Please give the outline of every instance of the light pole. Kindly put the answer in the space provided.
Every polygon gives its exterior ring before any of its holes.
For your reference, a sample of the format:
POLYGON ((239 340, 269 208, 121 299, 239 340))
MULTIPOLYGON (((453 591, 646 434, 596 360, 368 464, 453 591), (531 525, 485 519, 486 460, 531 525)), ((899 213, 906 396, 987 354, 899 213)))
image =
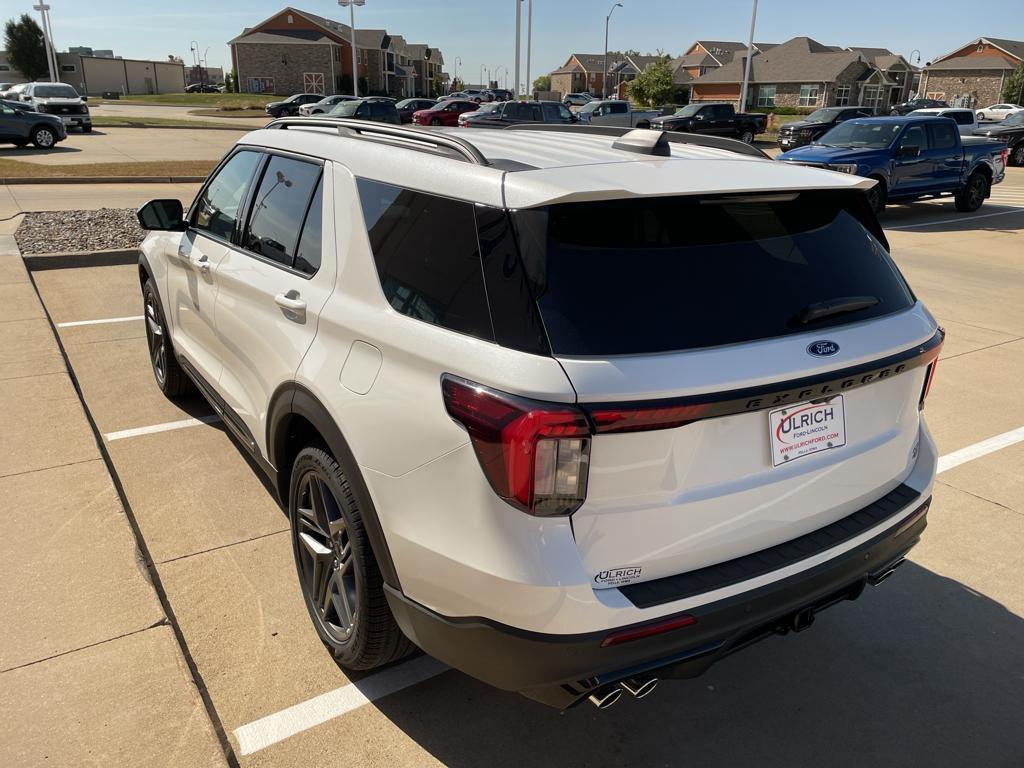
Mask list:
POLYGON ((44 42, 46 50, 46 55, 50 79, 53 83, 58 81, 57 74, 58 68, 56 62, 56 52, 52 40, 52 33, 49 21, 49 15, 50 5, 41 2, 33 6, 33 10, 39 11, 43 24, 44 42))
POLYGON ((495 83, 495 87, 497 87, 499 80, 499 74, 498 74, 501 69, 506 69, 506 79, 507 77, 507 67, 504 67, 504 65, 498 65, 495 69, 493 78, 495 83))
POLYGON ((350 38, 352 53, 352 77, 353 95, 359 97, 358 88, 357 53, 355 28, 354 9, 355 5, 364 6, 366 0, 338 0, 339 7, 349 7, 350 13, 350 30, 351 34, 350 38))
POLYGON ((515 100, 519 100, 520 76, 520 54, 521 32, 521 4, 522 0, 514 0, 515 6, 515 69, 514 86, 516 93, 515 100))
POLYGON ((608 39, 610 19, 616 7, 623 7, 623 3, 614 3, 606 17, 606 28, 604 54, 604 72, 602 76, 602 97, 607 98, 608 61, 608 39))
POLYGON ((757 7, 757 0, 753 0, 752 13, 747 53, 745 64, 739 104, 739 112, 745 111, 747 102, 747 92, 749 85, 751 62, 753 55, 753 42, 756 19, 757 7))
POLYGON ((528 97, 532 97, 531 62, 532 28, 532 8, 533 0, 527 0, 528 9, 527 30, 526 74, 526 90, 528 97))
MULTIPOLYGON (((453 88, 458 81, 458 67, 462 62, 461 57, 457 56, 455 58, 455 67, 454 78, 451 84, 453 88)), ((449 91, 450 93, 452 89, 450 87, 449 91)))

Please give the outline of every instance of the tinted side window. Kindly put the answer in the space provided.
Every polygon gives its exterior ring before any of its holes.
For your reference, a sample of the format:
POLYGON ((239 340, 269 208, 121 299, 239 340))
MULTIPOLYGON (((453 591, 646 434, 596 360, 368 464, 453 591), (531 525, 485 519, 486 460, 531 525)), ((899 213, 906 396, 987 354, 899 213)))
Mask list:
POLYGON ((901 146, 916 146, 923 151, 929 148, 926 132, 924 126, 916 125, 908 128, 901 141, 901 146))
POLYGON ((192 219, 192 227, 229 241, 233 234, 239 213, 239 209, 246 196, 253 174, 261 157, 260 153, 252 151, 241 151, 232 156, 209 183, 195 203, 192 219))
POLYGON ((551 104, 543 104, 542 108, 545 122, 561 122, 561 115, 559 109, 559 105, 551 104))
POLYGON ((974 113, 967 111, 957 111, 955 112, 949 113, 945 116, 952 118, 958 125, 969 125, 973 123, 975 119, 974 113))
POLYGON ((311 197, 320 175, 321 167, 316 164, 279 156, 272 156, 267 164, 253 199, 249 221, 243 244, 246 249, 261 256, 290 267, 293 263, 300 229, 311 197))
POLYGON ((396 311, 422 321, 488 340, 494 339, 484 286, 473 204, 462 202, 366 180, 360 178, 358 185, 362 209, 381 285, 386 299, 396 311))
POLYGON ((322 253, 322 227, 323 205, 322 188, 323 184, 322 177, 317 185, 316 190, 310 203, 300 238, 294 264, 295 269, 312 276, 320 268, 322 253))
POLYGON ((933 149, 949 149, 957 146, 957 130, 951 125, 946 123, 929 125, 931 136, 933 149))
POLYGON ((615 114, 623 114, 627 112, 627 104, 621 102, 617 102, 610 105, 610 113, 615 114))

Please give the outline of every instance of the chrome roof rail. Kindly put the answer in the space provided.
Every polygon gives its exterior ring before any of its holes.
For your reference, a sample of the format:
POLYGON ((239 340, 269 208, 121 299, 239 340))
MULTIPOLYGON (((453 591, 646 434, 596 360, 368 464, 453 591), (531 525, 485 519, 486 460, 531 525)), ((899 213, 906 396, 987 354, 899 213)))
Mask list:
MULTIPOLYGON (((735 139, 715 136, 667 131, 660 132, 655 129, 638 129, 613 126, 551 123, 527 123, 507 126, 502 130, 508 131, 575 132, 592 135, 614 137, 618 140, 635 131, 646 130, 661 134, 668 143, 684 144, 719 149, 762 159, 771 159, 768 155, 758 148, 735 139)), ((655 146, 660 145, 660 140, 650 143, 655 146)), ((627 141, 635 147, 636 141, 627 141)), ((639 151, 631 147, 628 151, 639 151)), ((616 148, 625 149, 624 145, 616 148)), ((616 141, 613 146, 620 143, 616 141)))
POLYGON ((461 138, 420 127, 409 127, 371 121, 328 117, 287 117, 273 120, 264 128, 271 129, 310 128, 334 128, 342 137, 389 140, 393 144, 416 150, 455 155, 461 160, 477 165, 489 165, 488 161, 476 146, 461 138))

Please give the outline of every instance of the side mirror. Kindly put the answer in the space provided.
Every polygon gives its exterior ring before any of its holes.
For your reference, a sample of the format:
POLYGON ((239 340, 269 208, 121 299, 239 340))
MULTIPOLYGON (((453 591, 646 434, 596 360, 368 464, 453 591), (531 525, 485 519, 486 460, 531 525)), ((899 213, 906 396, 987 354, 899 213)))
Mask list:
POLYGON ((183 207, 180 201, 176 199, 159 199, 149 201, 139 208, 137 212, 137 218, 142 229, 149 231, 184 231, 186 227, 183 214, 183 207))
POLYGON ((899 158, 909 158, 918 157, 920 154, 920 147, 916 145, 901 145, 897 153, 899 158))
POLYGON ((80 97, 83 102, 88 102, 89 98, 87 95, 83 95, 80 97))
POLYGON ((705 120, 705 116, 702 114, 696 114, 698 115, 694 115, 693 119, 699 121, 705 120))

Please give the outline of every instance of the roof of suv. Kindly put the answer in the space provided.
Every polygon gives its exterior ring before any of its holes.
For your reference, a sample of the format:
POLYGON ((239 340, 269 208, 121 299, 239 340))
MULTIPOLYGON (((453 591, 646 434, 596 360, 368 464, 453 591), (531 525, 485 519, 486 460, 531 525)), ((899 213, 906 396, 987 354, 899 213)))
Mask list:
POLYGON ((645 155, 613 147, 616 137, 579 131, 396 128, 387 137, 356 137, 357 128, 336 127, 303 117, 301 123, 289 123, 288 130, 262 129, 243 136, 239 143, 283 150, 337 161, 358 177, 497 207, 528 208, 551 203, 628 197, 761 192, 785 192, 789 190, 867 188, 874 183, 864 178, 752 157, 725 149, 672 143, 666 156, 645 155), (425 147, 430 135, 462 139, 486 162, 463 162, 452 153, 425 147))

